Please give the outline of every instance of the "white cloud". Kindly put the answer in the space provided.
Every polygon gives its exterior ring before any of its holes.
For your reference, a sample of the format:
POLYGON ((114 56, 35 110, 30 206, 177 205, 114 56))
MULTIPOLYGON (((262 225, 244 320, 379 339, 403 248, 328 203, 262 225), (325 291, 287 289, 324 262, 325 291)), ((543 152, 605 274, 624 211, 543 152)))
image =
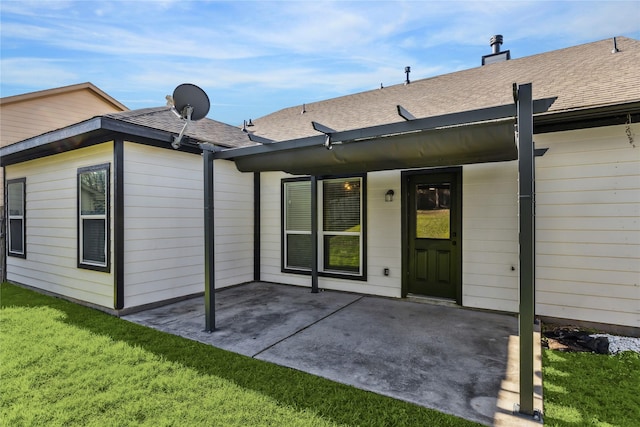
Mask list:
POLYGON ((44 82, 51 87, 63 86, 84 81, 80 75, 70 70, 65 61, 53 60, 42 58, 10 58, 0 60, 0 68, 2 76, 2 82, 3 86, 12 85, 39 88, 44 82))
POLYGON ((412 80, 479 65, 481 55, 490 52, 488 38, 496 33, 505 35, 505 47, 517 56, 625 34, 640 35, 638 20, 640 2, 526 1, 479 2, 471 1, 365 1, 351 2, 307 1, 277 2, 183 1, 56 1, 5 1, 0 4, 3 88, 13 83, 41 89, 90 80, 109 93, 121 93, 135 101, 159 99, 149 105, 162 105, 164 97, 176 84, 190 81, 213 93, 213 99, 234 98, 220 103, 234 105, 242 99, 252 102, 271 102, 275 93, 295 94, 299 102, 309 101, 403 82, 405 65, 412 66, 412 80))

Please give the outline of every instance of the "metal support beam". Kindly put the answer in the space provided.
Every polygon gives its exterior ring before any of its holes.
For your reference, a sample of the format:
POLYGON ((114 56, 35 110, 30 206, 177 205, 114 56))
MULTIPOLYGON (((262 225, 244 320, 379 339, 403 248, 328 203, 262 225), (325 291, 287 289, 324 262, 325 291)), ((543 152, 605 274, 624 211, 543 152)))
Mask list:
POLYGON ((215 243, 214 228, 214 152, 203 146, 204 192, 204 263, 205 269, 204 273, 205 279, 205 332, 213 332, 215 329, 215 286, 214 241, 215 243))
POLYGON ((247 135, 250 141, 255 142, 262 144, 271 144, 277 141, 275 141, 267 138, 261 137, 251 133, 248 133, 247 135))
POLYGON ((311 251, 312 249, 311 258, 311 293, 318 293, 318 227, 318 223, 317 182, 317 176, 311 176, 311 251))
POLYGON ((535 310, 534 303, 535 281, 535 170, 533 139, 533 115, 532 84, 518 85, 517 96, 517 113, 519 160, 519 228, 520 262, 519 303, 519 361, 520 365, 519 384, 520 404, 519 402, 519 413, 530 415, 534 414, 533 400, 534 390, 534 320, 535 310))
POLYGON ((261 178, 259 172, 255 172, 254 175, 254 281, 260 281, 261 279, 260 257, 261 249, 261 206, 260 208, 261 200, 261 178))
MULTIPOLYGON (((331 143, 340 142, 344 143, 357 140, 375 139, 386 136, 423 131, 444 127, 510 118, 516 115, 517 109, 514 104, 506 105, 443 115, 410 120, 339 132, 318 123, 312 124, 314 129, 325 134, 284 141, 280 141, 276 144, 265 144, 254 146, 232 148, 216 151, 215 159, 231 159, 258 154, 265 154, 279 151, 292 150, 305 147, 322 146, 325 142, 326 135, 330 135, 331 143)), ((533 101, 534 113, 546 112, 557 98, 547 98, 533 101)))
POLYGON ((400 105, 397 105, 397 111, 399 115, 403 118, 408 121, 410 120, 414 120, 417 118, 414 116, 407 110, 400 105))

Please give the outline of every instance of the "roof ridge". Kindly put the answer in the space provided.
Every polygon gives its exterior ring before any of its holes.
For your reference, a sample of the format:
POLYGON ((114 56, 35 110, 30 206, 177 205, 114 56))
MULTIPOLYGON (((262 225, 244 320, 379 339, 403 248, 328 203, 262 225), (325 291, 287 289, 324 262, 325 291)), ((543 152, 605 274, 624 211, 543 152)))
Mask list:
POLYGON ((166 107, 147 107, 138 109, 119 112, 105 114, 104 116, 113 118, 117 119, 123 117, 129 118, 138 117, 144 115, 153 114, 163 112, 171 108, 170 107, 166 107))

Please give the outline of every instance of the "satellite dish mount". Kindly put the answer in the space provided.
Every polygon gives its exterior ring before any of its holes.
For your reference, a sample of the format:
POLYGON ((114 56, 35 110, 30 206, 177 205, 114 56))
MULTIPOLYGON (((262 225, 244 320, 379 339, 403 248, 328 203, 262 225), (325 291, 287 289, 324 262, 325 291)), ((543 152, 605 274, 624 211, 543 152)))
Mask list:
POLYGON ((185 121, 184 125, 180 131, 179 135, 175 136, 171 145, 175 149, 179 148, 186 129, 190 122, 199 120, 203 118, 208 114, 210 107, 210 102, 208 97, 204 91, 196 85, 187 83, 179 85, 174 91, 172 99, 169 101, 169 105, 172 105, 172 111, 179 117, 185 121))

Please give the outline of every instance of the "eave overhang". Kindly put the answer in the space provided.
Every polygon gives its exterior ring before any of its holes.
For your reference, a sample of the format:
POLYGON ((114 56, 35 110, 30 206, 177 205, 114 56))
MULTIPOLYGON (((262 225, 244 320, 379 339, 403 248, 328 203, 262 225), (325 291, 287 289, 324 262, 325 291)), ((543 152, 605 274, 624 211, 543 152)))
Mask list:
MULTIPOLYGON (((0 148, 0 166, 4 166, 63 152, 104 142, 119 136, 123 137, 127 140, 171 149, 174 133, 125 122, 108 117, 100 116, 34 137, 0 148)), ((201 153, 200 144, 204 142, 190 139, 185 137, 179 150, 197 154, 201 153)))

